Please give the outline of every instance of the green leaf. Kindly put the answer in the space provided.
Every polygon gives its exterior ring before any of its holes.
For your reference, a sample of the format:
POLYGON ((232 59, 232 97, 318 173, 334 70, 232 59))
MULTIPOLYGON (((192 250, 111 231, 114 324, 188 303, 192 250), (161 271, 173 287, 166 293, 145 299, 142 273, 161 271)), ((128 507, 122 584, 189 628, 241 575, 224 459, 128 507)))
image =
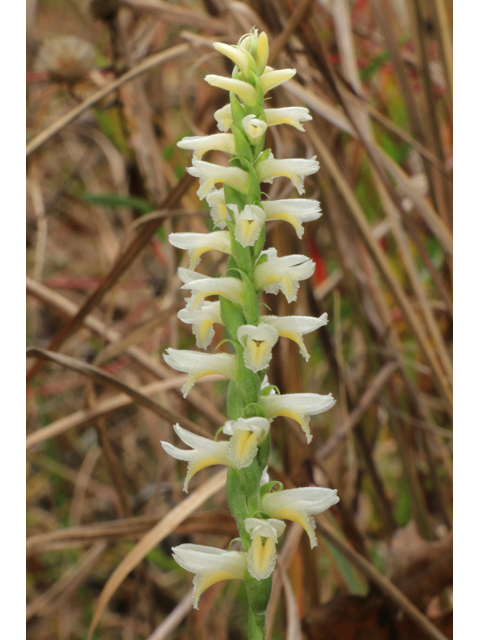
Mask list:
POLYGON ((142 198, 114 193, 92 194, 94 193, 84 193, 81 198, 88 203, 103 207, 114 208, 119 208, 123 207, 133 209, 143 214, 151 213, 154 209, 153 205, 147 200, 142 198))

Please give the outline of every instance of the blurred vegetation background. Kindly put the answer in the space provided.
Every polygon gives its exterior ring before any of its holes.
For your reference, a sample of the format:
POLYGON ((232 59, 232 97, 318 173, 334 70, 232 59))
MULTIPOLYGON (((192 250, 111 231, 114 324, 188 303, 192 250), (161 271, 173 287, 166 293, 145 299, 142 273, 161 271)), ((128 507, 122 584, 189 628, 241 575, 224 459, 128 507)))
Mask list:
MULTIPOLYGON (((27 404, 27 637, 35 640, 84 639, 96 611, 95 639, 244 639, 247 604, 240 582, 219 583, 206 592, 196 613, 191 606, 191 578, 171 559, 171 546, 188 541, 224 548, 237 531, 226 507, 223 475, 213 468, 195 475, 188 499, 181 493, 185 467, 164 453, 159 440, 174 441, 173 421, 213 436, 223 423, 226 381, 202 379, 185 401, 179 392, 185 378, 164 365, 162 354, 167 346, 196 348, 190 330, 175 317, 183 302, 176 270, 187 258, 165 241, 172 230, 205 232, 213 228, 205 203, 198 202, 196 181, 185 172, 191 156, 175 146, 184 135, 214 132, 213 112, 227 102, 226 94, 202 81, 206 73, 231 73, 227 62, 211 48, 214 40, 233 44, 254 26, 270 35, 272 67, 295 67, 296 78, 271 94, 270 106, 305 105, 313 116, 304 135, 288 127, 270 129, 267 144, 278 158, 317 156, 322 170, 306 181, 307 196, 321 200, 323 217, 309 224, 301 241, 281 223, 269 225, 266 242, 279 248, 279 254, 302 253, 316 261, 315 277, 303 284, 297 302, 289 306, 279 297, 265 297, 274 314, 329 315, 329 326, 306 338, 311 357, 307 365, 292 342, 279 341, 269 376, 282 392, 334 393, 337 406, 312 421, 313 442, 308 447, 298 428, 287 419, 277 419, 272 434, 274 453, 269 475, 289 487, 315 485, 337 487, 341 502, 318 518, 319 545, 313 552, 296 524, 288 527, 280 555, 269 613, 271 640, 409 640, 452 637, 452 360, 452 3, 447 0, 192 0, 31 0, 27 2, 27 341, 29 346, 27 404), (130 551, 131 565, 120 564, 130 551)), ((226 268, 223 256, 210 252, 203 257, 203 272, 214 275, 226 268)), ((293 197, 291 184, 281 179, 265 187, 271 198, 293 197)), ((218 328, 213 346, 224 337, 218 328)))

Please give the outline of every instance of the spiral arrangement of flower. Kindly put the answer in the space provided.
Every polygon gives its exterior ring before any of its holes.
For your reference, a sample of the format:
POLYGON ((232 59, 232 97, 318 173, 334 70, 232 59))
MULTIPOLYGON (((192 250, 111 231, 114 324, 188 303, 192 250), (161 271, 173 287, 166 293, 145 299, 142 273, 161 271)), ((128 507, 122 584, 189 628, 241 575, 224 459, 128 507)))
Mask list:
POLYGON ((263 150, 267 127, 286 124, 304 131, 302 123, 311 119, 307 109, 300 107, 263 109, 264 97, 267 92, 290 79, 296 72, 291 69, 275 70, 267 65, 269 49, 267 35, 254 29, 234 46, 216 43, 214 48, 235 62, 232 78, 210 75, 205 78, 208 84, 230 91, 230 102, 214 114, 221 134, 183 138, 178 147, 193 151, 192 167, 187 171, 200 180, 199 199, 207 199, 216 230, 211 233, 172 233, 169 238, 172 245, 188 251, 190 266, 178 269, 184 290, 192 292, 185 307, 178 315, 183 322, 191 324, 198 348, 206 349, 212 341, 215 323, 224 326, 234 353, 205 353, 198 351, 168 349, 164 357, 169 366, 190 376, 182 389, 185 396, 198 379, 214 372, 230 379, 227 398, 228 421, 221 430, 223 436, 212 440, 196 435, 175 424, 174 431, 188 449, 181 449, 163 441, 163 448, 174 458, 188 462, 185 491, 192 476, 203 468, 218 464, 227 466, 227 501, 238 527, 241 546, 240 552, 193 544, 181 544, 173 549, 174 558, 180 566, 194 574, 194 607, 204 589, 221 580, 242 579, 246 585, 249 607, 249 640, 263 640, 266 632, 266 608, 270 597, 272 573, 276 562, 276 545, 286 526, 284 520, 297 521, 307 532, 312 548, 317 544, 314 517, 339 501, 336 490, 314 487, 283 490, 281 483, 269 481, 267 470, 270 453, 270 430, 272 421, 279 416, 291 417, 299 424, 309 443, 312 439, 309 427, 310 416, 327 411, 336 403, 332 396, 309 393, 283 394, 268 382, 266 375, 273 348, 281 336, 296 342, 305 360, 310 359, 302 336, 327 324, 327 317, 277 316, 260 314, 260 295, 264 292, 275 294, 282 292, 289 303, 295 300, 300 282, 313 275, 314 262, 303 255, 278 256, 274 248, 264 250, 266 221, 279 220, 290 224, 301 239, 303 232, 303 223, 320 218, 320 203, 309 199, 263 200, 260 185, 281 176, 289 177, 300 195, 304 194, 303 177, 314 174, 320 167, 315 159, 275 159, 269 149, 263 150), (221 277, 207 277, 195 271, 203 253, 215 249, 228 255, 227 273, 221 277), (230 166, 220 166, 200 159, 209 149, 231 153, 230 166), (218 301, 206 301, 210 296, 218 296, 218 301))

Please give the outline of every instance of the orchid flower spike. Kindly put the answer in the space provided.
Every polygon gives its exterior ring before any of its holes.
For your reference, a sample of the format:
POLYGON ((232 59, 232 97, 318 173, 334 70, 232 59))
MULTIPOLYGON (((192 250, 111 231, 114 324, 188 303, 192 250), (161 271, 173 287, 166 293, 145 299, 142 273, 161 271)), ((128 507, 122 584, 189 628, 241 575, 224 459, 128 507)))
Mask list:
POLYGON ((315 487, 302 488, 273 492, 264 494, 261 498, 260 503, 261 510, 267 514, 272 518, 281 518, 293 521, 301 525, 308 534, 312 548, 317 545, 317 540, 315 534, 315 521, 313 516, 321 513, 338 502, 337 490, 315 487))
POLYGON ((227 447, 227 457, 230 463, 238 469, 248 467, 253 461, 257 454, 259 446, 268 434, 270 427, 270 423, 267 419, 260 417, 247 418, 249 419, 240 418, 235 421, 229 421, 224 425, 223 434, 232 436, 227 447))
POLYGON ((205 354, 200 352, 168 348, 164 358, 168 365, 177 370, 190 375, 182 389, 183 396, 186 397, 196 381, 205 376, 215 373, 222 375, 230 379, 234 379, 236 371, 236 356, 227 353, 205 354))
POLYGON ((237 551, 227 551, 197 544, 182 544, 172 548, 173 556, 176 562, 184 569, 195 574, 194 580, 193 605, 197 610, 200 596, 207 588, 220 581, 235 579, 243 579, 247 568, 246 553, 237 551))
POLYGON ((176 459, 188 462, 187 471, 183 489, 188 494, 188 484, 191 478, 200 470, 213 465, 222 465, 231 466, 227 453, 229 443, 226 441, 216 441, 193 434, 176 424, 173 428, 178 437, 192 449, 188 450, 181 449, 169 443, 161 441, 161 444, 166 453, 176 459))
POLYGON ((268 127, 286 124, 302 131, 311 117, 305 106, 265 108, 265 93, 294 77, 295 69, 274 70, 268 63, 269 48, 267 35, 254 28, 234 45, 214 42, 215 49, 236 64, 230 78, 213 75, 205 76, 209 85, 229 91, 229 103, 214 113, 220 134, 185 137, 177 146, 193 151, 192 165, 187 171, 199 179, 198 198, 208 203, 215 230, 211 233, 174 233, 170 235, 171 245, 189 252, 190 268, 180 268, 177 273, 183 284, 182 289, 189 292, 185 308, 178 313, 179 320, 191 325, 199 349, 206 349, 213 341, 215 324, 223 325, 227 343, 235 352, 210 354, 168 348, 164 358, 170 366, 189 375, 183 390, 185 396, 197 379, 217 372, 230 380, 227 395, 227 422, 222 428, 226 440, 217 441, 195 435, 175 425, 175 432, 189 448, 185 450, 163 441, 162 446, 174 458, 188 462, 185 490, 191 477, 200 469, 219 464, 228 466, 226 491, 228 506, 238 526, 242 551, 227 551, 191 544, 181 545, 173 549, 175 559, 183 568, 194 573, 194 607, 198 606, 199 595, 210 585, 225 579, 244 578, 247 588, 249 612, 249 639, 264 640, 266 635, 266 610, 277 553, 276 546, 285 529, 283 518, 300 523, 308 533, 312 546, 316 545, 314 516, 339 501, 335 491, 315 487, 294 489, 272 493, 268 473, 272 423, 278 415, 296 420, 311 442, 310 418, 331 408, 336 403, 332 396, 311 393, 283 394, 268 382, 266 372, 279 336, 295 341, 307 362, 309 358, 303 336, 326 325, 327 314, 320 317, 260 315, 262 294, 282 291, 289 303, 296 300, 300 283, 314 274, 315 262, 304 255, 278 256, 275 248, 263 249, 270 220, 289 223, 281 230, 303 237, 305 224, 320 218, 320 205, 316 200, 299 198, 278 200, 262 199, 262 183, 270 183, 279 176, 289 178, 301 196, 305 191, 304 180, 320 168, 316 158, 277 159, 263 147, 268 127), (212 277, 195 272, 203 252, 216 250, 228 255, 226 275, 212 277), (226 167, 203 161, 202 156, 209 151, 218 151, 232 155, 226 167), (218 300, 206 301, 210 296, 219 296, 218 300))
POLYGON ((276 562, 276 545, 278 541, 278 537, 285 531, 286 526, 284 522, 275 518, 269 519, 247 518, 245 521, 245 527, 247 532, 250 536, 252 543, 247 553, 247 565, 250 575, 257 580, 262 580, 268 578, 273 572, 276 562))

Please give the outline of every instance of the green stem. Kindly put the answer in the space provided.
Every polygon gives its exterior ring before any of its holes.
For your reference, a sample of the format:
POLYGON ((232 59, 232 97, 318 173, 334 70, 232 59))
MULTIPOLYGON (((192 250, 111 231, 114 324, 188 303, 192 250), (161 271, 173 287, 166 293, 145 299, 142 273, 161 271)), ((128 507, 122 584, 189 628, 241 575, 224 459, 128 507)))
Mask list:
POLYGON ((272 581, 271 577, 264 580, 256 580, 247 574, 245 581, 249 606, 248 627, 248 640, 265 640, 266 636, 266 616, 267 608, 270 597, 272 585, 272 581))

